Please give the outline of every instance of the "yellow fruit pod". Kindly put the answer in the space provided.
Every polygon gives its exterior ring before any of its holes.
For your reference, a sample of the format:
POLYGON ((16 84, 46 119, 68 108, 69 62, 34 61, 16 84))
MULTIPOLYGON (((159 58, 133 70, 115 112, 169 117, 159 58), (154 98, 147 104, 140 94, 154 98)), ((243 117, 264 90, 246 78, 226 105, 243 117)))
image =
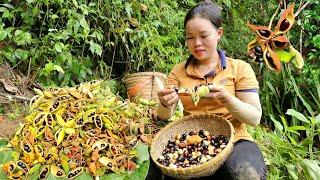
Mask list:
POLYGON ((63 140, 65 136, 65 129, 64 128, 60 128, 55 134, 55 139, 57 143, 58 146, 63 140))
POLYGON ((292 45, 290 46, 289 47, 289 53, 290 53, 294 56, 292 60, 291 61, 292 65, 296 68, 300 70, 303 68, 304 64, 304 60, 302 56, 298 50, 296 50, 292 45))
POLYGON ((51 165, 50 171, 51 169, 51 174, 56 177, 59 178, 65 177, 66 175, 63 169, 62 169, 55 165, 51 165))

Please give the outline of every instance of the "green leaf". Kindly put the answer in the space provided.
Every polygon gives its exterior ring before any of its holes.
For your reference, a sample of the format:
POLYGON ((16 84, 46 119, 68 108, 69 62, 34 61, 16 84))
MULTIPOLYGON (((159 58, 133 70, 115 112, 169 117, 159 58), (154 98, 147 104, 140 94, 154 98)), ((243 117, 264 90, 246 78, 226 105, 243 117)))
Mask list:
POLYGON ((124 174, 109 173, 107 174, 106 174, 100 177, 101 180, 124 180, 126 179, 126 175, 124 174))
POLYGON ((32 40, 32 37, 30 33, 28 32, 24 32, 20 30, 16 30, 14 34, 15 35, 14 40, 17 45, 23 45, 30 44, 32 40))
POLYGON ((320 124, 320 115, 319 113, 316 117, 316 122, 315 120, 316 124, 320 124))
POLYGON ((0 138, 0 148, 3 147, 5 147, 8 143, 8 141, 6 139, 0 138))
POLYGON ((288 62, 294 57, 294 55, 286 51, 282 50, 276 50, 275 52, 281 62, 287 63, 288 62))
POLYGON ((281 132, 283 132, 283 127, 280 122, 276 120, 272 115, 270 118, 273 122, 276 128, 277 129, 281 132))
POLYGON ((290 126, 292 127, 288 127, 288 130, 294 131, 301 130, 307 130, 307 128, 303 126, 290 126))
POLYGON ((93 180, 92 176, 85 172, 82 172, 79 176, 74 179, 78 180, 93 180))
POLYGON ((37 164, 30 169, 28 179, 32 180, 36 180, 40 177, 39 176, 41 169, 41 164, 37 163, 39 164, 37 164))
POLYGON ((27 59, 29 55, 29 51, 24 50, 20 49, 17 49, 14 53, 17 58, 23 60, 27 59))
POLYGON ((297 180, 298 178, 298 177, 296 173, 297 171, 294 165, 290 164, 287 164, 285 165, 289 174, 292 178, 292 179, 297 180))
POLYGON ((306 123, 310 123, 307 119, 303 114, 296 111, 292 109, 288 109, 286 113, 287 114, 292 116, 300 120, 301 121, 305 122, 306 123))
POLYGON ((64 73, 64 72, 61 66, 57 65, 54 65, 51 61, 49 64, 48 62, 42 70, 41 69, 40 75, 43 75, 48 76, 51 72, 56 70, 57 71, 63 73, 64 73))
POLYGON ((102 52, 102 49, 100 45, 99 44, 95 43, 92 41, 90 41, 90 50, 93 54, 97 54, 97 55, 101 56, 102 52))
POLYGON ((7 31, 6 31, 2 29, 0 29, 0 41, 2 41, 6 38, 8 34, 7 31))
POLYGON ((14 151, 8 150, 6 151, 0 151, 0 164, 3 164, 9 161, 13 160, 12 153, 14 151))
POLYGON ((135 161, 139 164, 141 164, 145 161, 149 160, 149 156, 148 145, 141 143, 139 143, 135 148, 135 149, 137 152, 137 161, 135 161))
POLYGON ((144 161, 140 167, 135 171, 131 174, 130 174, 128 178, 130 179, 128 180, 139 180, 146 179, 147 174, 148 174, 150 162, 150 160, 146 161, 144 161))
POLYGON ((320 166, 319 168, 320 161, 318 160, 314 160, 304 159, 303 162, 305 165, 307 169, 308 173, 313 180, 318 180, 320 176, 320 166))
POLYGON ((60 53, 61 53, 64 47, 64 44, 60 42, 59 42, 54 45, 56 46, 54 46, 56 51, 60 53))

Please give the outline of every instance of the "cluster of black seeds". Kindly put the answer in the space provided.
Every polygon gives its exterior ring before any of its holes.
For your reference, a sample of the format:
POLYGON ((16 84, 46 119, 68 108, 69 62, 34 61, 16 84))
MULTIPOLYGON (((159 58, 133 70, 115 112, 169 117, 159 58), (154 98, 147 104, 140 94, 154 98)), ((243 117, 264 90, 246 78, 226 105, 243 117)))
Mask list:
POLYGON ((184 168, 205 163, 214 157, 223 150, 226 146, 229 140, 229 138, 223 135, 215 136, 211 136, 208 131, 201 130, 197 133, 192 131, 188 134, 185 133, 180 135, 176 135, 175 140, 169 140, 167 144, 165 149, 163 150, 162 155, 158 157, 157 161, 161 164, 168 167, 173 168, 184 168))

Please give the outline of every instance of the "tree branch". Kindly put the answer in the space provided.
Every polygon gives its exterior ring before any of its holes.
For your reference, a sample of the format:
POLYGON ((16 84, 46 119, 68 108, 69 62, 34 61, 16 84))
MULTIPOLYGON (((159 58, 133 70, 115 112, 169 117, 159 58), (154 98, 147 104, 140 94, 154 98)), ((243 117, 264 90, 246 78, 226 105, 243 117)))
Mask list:
POLYGON ((307 1, 304 5, 300 7, 294 15, 295 15, 296 18, 301 12, 304 8, 306 8, 307 5, 310 4, 310 1, 307 1))

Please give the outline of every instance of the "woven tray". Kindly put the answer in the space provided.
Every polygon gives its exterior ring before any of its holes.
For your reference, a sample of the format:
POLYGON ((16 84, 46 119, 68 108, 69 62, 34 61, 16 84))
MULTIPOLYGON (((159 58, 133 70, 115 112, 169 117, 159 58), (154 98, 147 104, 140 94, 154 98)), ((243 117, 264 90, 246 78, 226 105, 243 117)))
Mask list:
POLYGON ((233 148, 234 135, 235 133, 232 125, 230 122, 219 116, 213 115, 204 114, 202 115, 193 115, 184 117, 167 125, 161 130, 157 133, 152 141, 151 146, 151 157, 157 166, 157 167, 161 169, 163 173, 174 178, 183 179, 197 178, 212 175, 218 169, 222 166, 224 162, 231 153, 233 148), (168 140, 173 140, 176 134, 187 133, 191 131, 197 132, 202 129, 209 131, 211 135, 224 135, 229 137, 229 141, 226 147, 216 156, 210 160, 203 164, 186 168, 177 168, 175 169, 169 168, 157 162, 157 158, 161 155, 167 144, 168 140))
POLYGON ((135 97, 140 97, 145 99, 154 100, 158 102, 158 98, 157 93, 160 89, 160 86, 164 86, 166 77, 166 75, 162 73, 158 72, 138 72, 140 73, 135 73, 125 76, 124 80, 130 100, 134 100, 135 97), (155 79, 158 78, 158 81, 155 79))

